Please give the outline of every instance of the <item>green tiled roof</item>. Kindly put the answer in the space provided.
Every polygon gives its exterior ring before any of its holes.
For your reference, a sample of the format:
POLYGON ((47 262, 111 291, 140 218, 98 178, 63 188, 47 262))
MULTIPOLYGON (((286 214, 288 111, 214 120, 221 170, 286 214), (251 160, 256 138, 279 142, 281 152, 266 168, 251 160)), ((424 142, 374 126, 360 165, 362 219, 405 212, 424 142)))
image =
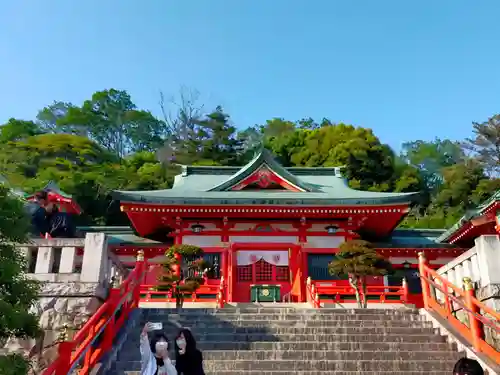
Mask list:
POLYGON ((183 173, 177 176, 171 189, 151 191, 117 191, 113 193, 114 198, 124 202, 138 202, 162 204, 191 204, 206 205, 217 204, 236 205, 240 204, 279 205, 366 205, 412 203, 417 199, 418 193, 385 193, 355 190, 350 188, 340 174, 339 168, 285 168, 275 161, 269 151, 264 150, 243 168, 227 167, 205 167, 187 166, 183 168, 183 173), (295 192, 279 190, 237 191, 226 191, 264 165, 284 179, 301 188, 304 192, 295 192))
MULTIPOLYGON (((454 247, 454 245, 438 243, 436 240, 438 236, 442 234, 446 230, 432 229, 398 229, 393 232, 391 236, 387 241, 374 243, 377 246, 383 248, 433 248, 454 247)), ((110 244, 115 245, 121 244, 122 245, 130 244, 137 245, 157 245, 162 243, 137 236, 132 228, 127 226, 118 226, 114 227, 106 226, 95 226, 93 227, 78 227, 78 230, 84 233, 93 232, 102 232, 108 234, 110 244)))
POLYGON ((486 209, 490 206, 496 201, 500 200, 500 189, 492 195, 492 197, 480 205, 474 210, 470 210, 463 216, 450 228, 443 233, 436 241, 442 242, 446 242, 465 224, 471 220, 482 215, 486 209))
POLYGON ((446 231, 443 229, 397 229, 392 232, 391 236, 387 241, 376 243, 377 246, 387 248, 433 248, 454 247, 454 245, 440 243, 436 240, 446 231))

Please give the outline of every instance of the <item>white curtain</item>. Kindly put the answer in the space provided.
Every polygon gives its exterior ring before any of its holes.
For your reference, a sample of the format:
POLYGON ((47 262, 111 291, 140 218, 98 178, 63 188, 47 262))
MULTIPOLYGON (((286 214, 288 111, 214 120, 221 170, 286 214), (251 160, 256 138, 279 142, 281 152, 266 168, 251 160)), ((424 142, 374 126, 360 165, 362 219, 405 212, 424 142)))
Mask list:
POLYGON ((278 266, 289 266, 288 251, 274 251, 251 250, 247 251, 237 251, 237 266, 244 266, 252 264, 257 262, 262 259, 271 264, 278 266))

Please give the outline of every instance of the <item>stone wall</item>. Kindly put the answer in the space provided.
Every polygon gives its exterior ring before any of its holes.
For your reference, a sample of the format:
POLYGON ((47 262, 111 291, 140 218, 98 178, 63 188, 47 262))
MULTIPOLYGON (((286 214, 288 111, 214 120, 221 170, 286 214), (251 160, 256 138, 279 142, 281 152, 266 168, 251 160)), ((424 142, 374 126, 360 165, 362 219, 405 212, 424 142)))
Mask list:
POLYGON ((39 372, 57 358, 57 342, 62 331, 66 330, 70 340, 106 300, 112 279, 121 282, 126 276, 128 272, 126 268, 122 266, 115 255, 108 251, 107 239, 104 233, 92 233, 87 235, 85 239, 73 239, 35 240, 31 243, 20 246, 25 253, 27 257, 35 257, 37 263, 30 266, 35 269, 35 273, 28 273, 28 276, 42 282, 42 289, 38 303, 34 308, 34 312, 39 316, 40 326, 44 334, 36 340, 27 340, 11 339, 1 344, 0 353, 17 352, 22 353, 32 358, 35 373, 39 372), (58 272, 54 274, 54 261, 59 262, 58 272), (62 255, 59 260, 54 255, 58 250, 62 255))

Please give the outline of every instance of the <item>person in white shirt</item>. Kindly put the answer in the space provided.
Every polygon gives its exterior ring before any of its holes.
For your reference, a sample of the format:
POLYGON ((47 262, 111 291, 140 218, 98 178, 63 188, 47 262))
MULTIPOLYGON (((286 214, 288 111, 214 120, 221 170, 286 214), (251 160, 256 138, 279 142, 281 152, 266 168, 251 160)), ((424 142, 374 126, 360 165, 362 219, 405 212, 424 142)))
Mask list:
POLYGON ((168 351, 169 347, 167 338, 163 332, 157 332, 149 341, 148 333, 155 331, 154 324, 150 323, 146 323, 141 333, 140 340, 141 366, 141 375, 178 375, 175 367, 170 360, 168 351))

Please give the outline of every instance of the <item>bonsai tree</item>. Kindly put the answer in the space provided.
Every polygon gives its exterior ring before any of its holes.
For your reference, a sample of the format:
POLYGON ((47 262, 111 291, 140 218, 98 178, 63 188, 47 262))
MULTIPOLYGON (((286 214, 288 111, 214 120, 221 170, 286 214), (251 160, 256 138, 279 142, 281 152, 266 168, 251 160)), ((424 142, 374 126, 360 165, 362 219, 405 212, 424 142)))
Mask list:
POLYGON ((370 242, 362 240, 350 240, 341 244, 339 251, 336 255, 336 259, 329 263, 328 267, 330 275, 343 276, 348 275, 349 284, 354 288, 357 303, 360 308, 366 308, 368 301, 367 297, 366 276, 380 276, 389 274, 392 269, 391 264, 384 258, 378 254, 373 246, 370 242))
POLYGON ((162 291, 169 291, 176 302, 176 308, 182 308, 184 301, 184 295, 195 292, 203 282, 203 276, 210 272, 211 267, 209 263, 202 259, 203 250, 197 246, 187 245, 174 245, 168 249, 165 255, 167 259, 162 263, 163 269, 159 278, 160 284, 156 289, 162 291))

